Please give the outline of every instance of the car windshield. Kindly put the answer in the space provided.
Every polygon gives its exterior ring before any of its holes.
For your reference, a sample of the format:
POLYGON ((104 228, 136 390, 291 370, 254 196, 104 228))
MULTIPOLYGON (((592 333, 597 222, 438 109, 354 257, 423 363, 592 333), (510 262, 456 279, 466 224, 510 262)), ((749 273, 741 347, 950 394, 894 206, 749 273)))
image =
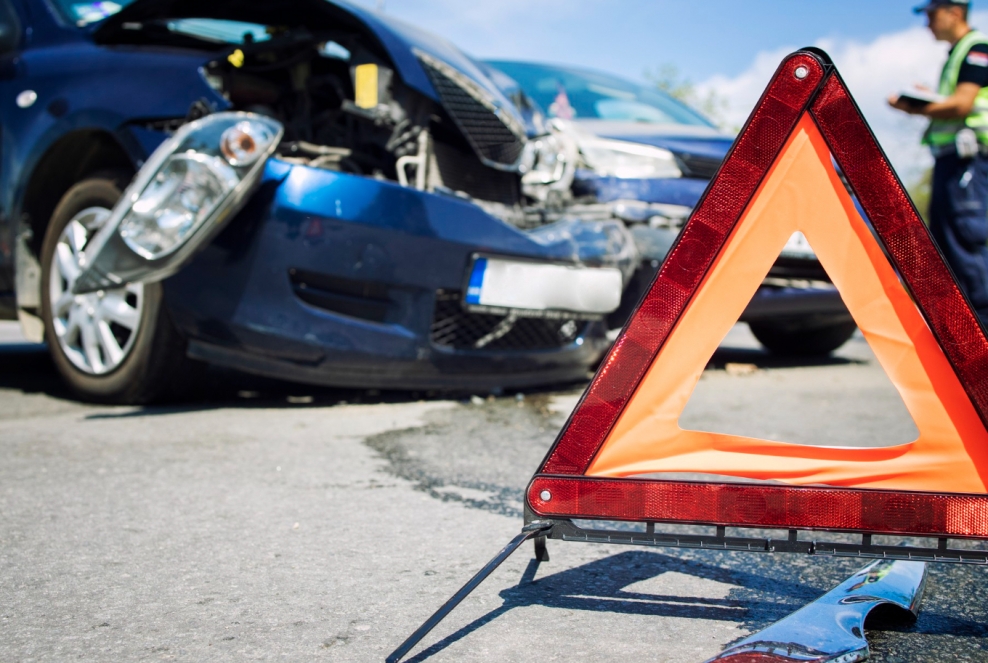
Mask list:
MULTIPOLYGON (((276 34, 285 28, 273 27, 243 21, 199 18, 185 18, 162 21, 169 31, 182 34, 211 42, 237 44, 261 42, 272 38, 272 34, 276 34)), ((59 12, 68 20, 81 27, 104 19, 118 12, 135 0, 120 0, 120 2, 91 2, 81 3, 68 0, 52 0, 59 12)), ((344 46, 332 41, 327 41, 320 44, 320 53, 323 57, 345 60, 350 60, 351 54, 344 46)))
POLYGON ((126 6, 130 4, 135 0, 97 1, 59 0, 50 0, 51 3, 64 19, 71 23, 81 26, 100 21, 118 12, 126 6))
MULTIPOLYGON (((170 19, 166 24, 169 30, 209 41, 225 43, 243 43, 249 41, 261 41, 270 38, 266 26, 232 20, 202 19, 170 19)), ((84 2, 76 0, 51 0, 55 7, 66 20, 79 26, 83 26, 101 21, 117 13, 135 0, 84 2)))
POLYGON ((696 111, 659 90, 650 88, 604 73, 586 70, 507 61, 490 61, 490 65, 499 69, 517 81, 527 95, 534 99, 550 116, 566 119, 593 119, 662 124, 676 124, 713 127, 713 124, 696 111))

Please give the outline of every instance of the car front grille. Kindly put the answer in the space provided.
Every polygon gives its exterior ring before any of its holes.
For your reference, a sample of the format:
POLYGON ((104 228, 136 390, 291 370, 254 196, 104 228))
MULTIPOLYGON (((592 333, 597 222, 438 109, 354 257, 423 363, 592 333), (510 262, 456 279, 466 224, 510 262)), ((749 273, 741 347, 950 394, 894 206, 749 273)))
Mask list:
POLYGON ((479 157, 490 164, 509 166, 516 164, 523 151, 525 143, 524 127, 504 110, 498 109, 486 91, 470 79, 443 62, 423 53, 418 53, 418 57, 447 110, 479 157))
POLYGON ((586 331, 587 321, 531 318, 514 318, 510 316, 475 313, 470 312, 461 307, 462 291, 439 290, 437 294, 433 320, 430 331, 430 341, 438 347, 459 350, 511 351, 542 350, 557 349, 568 345, 586 331))
POLYGON ((677 153, 676 156, 685 168, 684 175, 687 177, 701 179, 712 179, 716 174, 722 162, 722 159, 716 158, 699 156, 686 153, 677 153))
POLYGON ((443 185, 455 191, 463 192, 476 199, 494 202, 510 206, 519 204, 521 197, 519 179, 516 174, 497 170, 486 166, 467 150, 461 150, 437 141, 434 145, 434 151, 438 173, 443 185))

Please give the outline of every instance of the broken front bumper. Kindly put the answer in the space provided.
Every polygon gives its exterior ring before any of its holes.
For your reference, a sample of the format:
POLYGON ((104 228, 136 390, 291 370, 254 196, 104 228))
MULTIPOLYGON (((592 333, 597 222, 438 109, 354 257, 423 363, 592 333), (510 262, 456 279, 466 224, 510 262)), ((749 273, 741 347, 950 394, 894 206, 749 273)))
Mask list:
MULTIPOLYGON (((747 322, 770 319, 791 320, 799 318, 811 318, 820 323, 837 323, 853 320, 837 290, 829 282, 829 277, 815 258, 783 255, 776 262, 765 281, 752 298, 739 321, 747 322)), ((637 222, 630 230, 642 259, 641 265, 626 289, 620 308, 607 318, 610 328, 622 327, 640 298, 650 286, 679 233, 678 228, 657 228, 637 222)))
POLYGON ((489 389, 519 387, 582 379, 607 347, 604 323, 578 314, 516 318, 505 331, 505 315, 469 311, 463 304, 471 266, 477 254, 557 264, 615 266, 629 275, 628 255, 634 255, 632 240, 621 224, 593 222, 576 232, 522 232, 456 197, 423 193, 388 182, 294 165, 271 159, 257 191, 235 220, 185 268, 164 282, 166 303, 173 319, 189 340, 192 357, 256 373, 296 381, 339 386, 446 389, 489 389))

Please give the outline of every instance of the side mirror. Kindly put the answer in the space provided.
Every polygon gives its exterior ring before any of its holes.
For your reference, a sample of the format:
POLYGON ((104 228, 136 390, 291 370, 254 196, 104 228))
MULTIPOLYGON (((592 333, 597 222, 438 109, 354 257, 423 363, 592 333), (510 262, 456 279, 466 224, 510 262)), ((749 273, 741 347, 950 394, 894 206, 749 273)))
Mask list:
POLYGON ((20 22, 14 9, 7 0, 0 0, 0 54, 5 54, 14 51, 19 45, 21 29, 20 22))

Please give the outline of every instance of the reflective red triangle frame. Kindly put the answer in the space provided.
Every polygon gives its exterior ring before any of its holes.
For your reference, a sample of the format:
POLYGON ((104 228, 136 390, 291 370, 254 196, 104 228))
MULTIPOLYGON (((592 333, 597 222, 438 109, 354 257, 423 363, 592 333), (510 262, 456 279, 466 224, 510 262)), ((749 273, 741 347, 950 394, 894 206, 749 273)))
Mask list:
POLYGON ((809 111, 891 260, 963 385, 983 423, 988 427, 988 338, 828 55, 818 49, 804 49, 784 59, 718 173, 699 203, 653 282, 529 485, 526 505, 539 517, 694 523, 734 526, 832 530, 888 534, 988 538, 988 495, 944 494, 864 489, 596 478, 583 476, 699 287, 804 112, 809 111), (549 490, 549 502, 540 497, 549 490))

